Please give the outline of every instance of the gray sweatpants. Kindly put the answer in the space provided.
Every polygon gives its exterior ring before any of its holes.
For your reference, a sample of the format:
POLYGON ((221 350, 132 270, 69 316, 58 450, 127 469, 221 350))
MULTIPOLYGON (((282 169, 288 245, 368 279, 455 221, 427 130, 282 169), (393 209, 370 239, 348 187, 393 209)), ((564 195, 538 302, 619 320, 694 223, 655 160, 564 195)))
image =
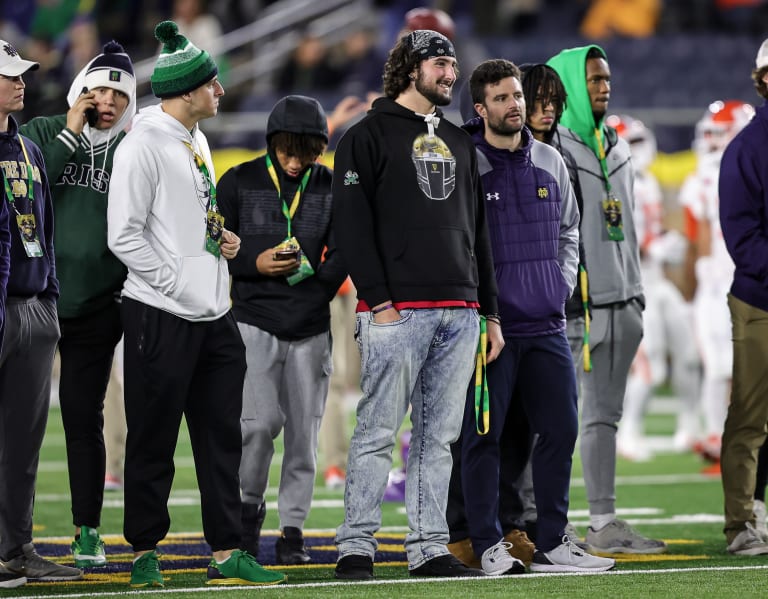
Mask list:
POLYGON ((244 390, 241 422, 243 449, 240 470, 240 479, 243 503, 259 504, 263 502, 268 483, 270 466, 274 452, 274 440, 282 430, 284 441, 284 452, 279 485, 278 508, 281 528, 288 526, 302 529, 310 508, 315 481, 318 434, 328 391, 330 374, 332 370, 330 332, 295 341, 282 340, 256 327, 239 322, 238 326, 246 347, 247 369, 244 390))
POLYGON ((21 554, 21 545, 32 542, 32 517, 36 478, 40 451, 47 422, 50 399, 51 375, 55 350, 60 334, 55 301, 34 298, 27 299, 8 297, 6 308, 5 332, 0 361, 0 558, 6 560, 21 554))
POLYGON ((581 372, 582 394, 582 408, 580 445, 585 483, 591 515, 615 513, 616 430, 621 417, 629 369, 642 337, 642 309, 637 299, 624 304, 595 307, 592 312, 590 339, 590 347, 592 362, 592 372, 581 372))

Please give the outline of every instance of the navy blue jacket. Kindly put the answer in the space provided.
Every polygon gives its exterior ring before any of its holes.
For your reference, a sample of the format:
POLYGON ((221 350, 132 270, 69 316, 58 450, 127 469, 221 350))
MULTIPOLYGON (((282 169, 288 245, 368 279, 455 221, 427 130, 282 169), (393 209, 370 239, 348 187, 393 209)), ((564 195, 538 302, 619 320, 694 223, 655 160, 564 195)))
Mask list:
POLYGON ((14 199, 12 207, 4 190, 3 201, 8 204, 11 234, 10 271, 7 286, 7 296, 24 298, 36 295, 42 298, 56 301, 59 295, 59 288, 56 276, 53 237, 54 226, 52 200, 43 157, 38 145, 23 136, 24 145, 33 168, 33 201, 29 200, 27 191, 28 181, 26 159, 19 140, 18 125, 13 117, 9 115, 8 130, 0 133, 0 166, 4 177, 9 183, 14 199), (30 214, 30 207, 35 217, 37 232, 43 252, 43 257, 27 257, 16 222, 15 214, 30 214))
POLYGON ((762 310, 768 311, 768 204, 768 154, 765 150, 768 139, 768 103, 757 109, 755 117, 731 142, 726 149, 721 162, 719 180, 719 210, 721 227, 727 248, 735 264, 735 270, 731 293, 738 299, 762 310))
POLYGON ((11 235, 9 225, 9 212, 6 200, 0 203, 0 351, 1 353, 4 330, 5 318, 5 304, 7 292, 6 291, 10 267, 10 253, 11 235))

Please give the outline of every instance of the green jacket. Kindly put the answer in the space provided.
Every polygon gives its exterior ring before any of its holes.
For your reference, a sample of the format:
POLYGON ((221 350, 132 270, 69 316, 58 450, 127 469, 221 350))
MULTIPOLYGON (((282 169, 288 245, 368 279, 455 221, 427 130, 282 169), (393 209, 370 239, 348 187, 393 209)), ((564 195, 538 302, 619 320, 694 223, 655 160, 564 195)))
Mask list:
POLYGON ((123 264, 112 254, 107 245, 107 199, 114 152, 120 140, 126 135, 122 132, 92 148, 89 138, 85 135, 78 136, 66 127, 66 114, 49 117, 37 117, 20 127, 21 132, 37 143, 43 152, 53 197, 55 226, 54 231, 57 273, 60 284, 60 296, 58 302, 58 316, 63 319, 84 316, 104 308, 118 296, 122 288, 127 272, 123 264))

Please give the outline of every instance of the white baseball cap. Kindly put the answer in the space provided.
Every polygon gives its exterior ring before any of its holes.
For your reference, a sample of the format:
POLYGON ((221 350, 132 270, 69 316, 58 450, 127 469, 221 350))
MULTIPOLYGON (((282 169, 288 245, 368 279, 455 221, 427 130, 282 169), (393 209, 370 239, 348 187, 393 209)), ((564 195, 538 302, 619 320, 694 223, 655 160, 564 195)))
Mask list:
POLYGON ((18 52, 13 45, 6 41, 0 39, 0 74, 9 77, 15 77, 21 75, 31 70, 35 70, 39 68, 39 63, 25 60, 21 58, 18 52))
POLYGON ((756 69, 760 69, 763 67, 768 66, 768 38, 762 44, 759 49, 757 54, 756 61, 756 69))

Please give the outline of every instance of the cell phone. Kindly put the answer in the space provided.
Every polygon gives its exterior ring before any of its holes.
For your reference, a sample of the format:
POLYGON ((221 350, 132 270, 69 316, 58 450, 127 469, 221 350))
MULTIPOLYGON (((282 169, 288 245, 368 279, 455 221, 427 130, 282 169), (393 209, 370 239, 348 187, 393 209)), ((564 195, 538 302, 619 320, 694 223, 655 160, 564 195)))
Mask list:
POLYGON ((273 259, 276 260, 286 260, 290 259, 297 260, 299 251, 296 249, 279 249, 274 252, 273 259))
MULTIPOLYGON (((90 108, 85 111, 85 115, 88 123, 91 127, 95 126, 98 120, 98 111, 94 108, 90 108)), ((80 94, 84 94, 89 92, 87 87, 83 87, 80 94)))

